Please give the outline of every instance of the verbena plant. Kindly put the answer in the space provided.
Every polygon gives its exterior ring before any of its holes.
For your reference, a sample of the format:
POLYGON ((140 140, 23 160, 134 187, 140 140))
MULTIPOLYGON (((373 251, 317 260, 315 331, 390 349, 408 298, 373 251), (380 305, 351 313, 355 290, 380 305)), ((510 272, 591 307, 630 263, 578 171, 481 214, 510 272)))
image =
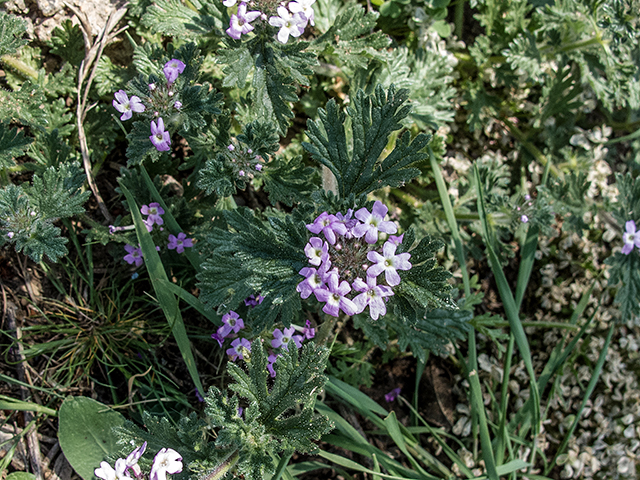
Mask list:
MULTIPOLYGON (((79 28, 67 23, 55 33, 50 48, 66 62, 58 73, 29 75, 28 64, 11 56, 21 47, 21 20, 3 14, 0 53, 30 80, 9 77, 13 91, 2 92, 1 104, 9 106, 0 127, 0 241, 38 261, 57 261, 68 252, 59 221, 80 215, 88 242, 112 243, 115 259, 136 268, 145 266, 155 299, 164 313, 198 395, 206 395, 180 307, 188 306, 213 323, 211 343, 247 369, 230 362, 227 368, 235 382, 225 391, 210 387, 203 419, 189 415, 175 424, 145 414, 146 431, 129 423, 117 431, 127 450, 110 454, 130 455, 95 471, 104 480, 144 475, 135 468, 140 461, 152 477, 191 475, 212 480, 230 473, 252 478, 295 472, 285 468, 293 451, 314 452, 316 441, 334 425, 339 433, 324 439, 378 461, 373 471, 324 452, 330 461, 376 475, 409 478, 451 478, 452 471, 424 449, 414 434, 428 432, 442 447, 449 460, 470 478, 473 474, 435 429, 407 431, 385 409, 331 378, 330 393, 358 408, 396 443, 411 464, 411 469, 376 450, 331 409, 314 403, 326 383, 323 373, 336 324, 352 319, 368 340, 384 350, 392 338, 424 364, 429 353, 445 353, 448 343, 467 341, 468 354, 457 353, 468 383, 474 430, 488 478, 539 474, 537 441, 544 416, 545 390, 586 332, 586 325, 557 349, 542 372, 536 372, 521 318, 521 307, 533 268, 537 241, 557 223, 581 234, 590 227, 586 214, 613 215, 608 224, 622 235, 622 249, 609 258, 611 284, 625 320, 640 313, 638 264, 640 243, 636 145, 631 143, 627 173, 616 176, 617 198, 591 197, 587 172, 598 160, 582 132, 612 124, 620 134, 638 129, 637 22, 629 2, 561 2, 539 7, 530 2, 473 2, 475 18, 484 31, 467 50, 450 53, 440 41, 450 33, 442 21, 449 2, 382 2, 379 15, 356 3, 299 0, 283 5, 266 0, 251 3, 162 0, 131 3, 130 18, 138 27, 126 34, 134 54, 129 68, 117 67, 106 57, 78 58, 84 40, 79 28), (500 319, 475 313, 483 294, 473 287, 467 267, 468 251, 487 260, 497 286, 509 332, 504 357, 505 376, 491 402, 491 422, 486 416, 477 364, 476 331, 500 342, 500 319), (511 166, 480 158, 455 187, 459 197, 451 199, 442 171, 445 143, 456 145, 454 136, 432 135, 454 118, 453 98, 463 104, 471 141, 481 145, 497 124, 518 141, 519 155, 511 166), (113 218, 92 181, 122 130, 126 139, 126 162, 118 179, 122 215, 113 218), (530 399, 519 412, 511 412, 507 392, 511 362, 517 347, 529 377, 530 399), (73 92, 80 107, 92 98, 98 107, 77 110, 75 127, 64 102, 46 100, 73 92), (502 268, 513 255, 515 231, 520 261, 516 288, 511 287, 502 268), (462 275, 459 289, 438 258, 446 244, 462 275), (88 218, 83 207, 91 193, 82 187, 87 180, 105 221, 88 218), (153 465, 142 459, 142 443, 158 455, 153 465), (84 82, 90 64, 96 89, 84 82), (174 179, 175 195, 162 183, 174 179), (72 74, 80 75, 78 86, 68 81, 72 74), (33 172, 28 183, 16 175, 33 172), (345 86, 329 85, 330 75, 345 86)), ((585 406, 607 353, 605 347, 580 409, 585 406)), ((457 2, 455 30, 461 35, 464 2, 457 2)), ((571 315, 571 326, 578 324, 587 297, 571 315)), ((634 142, 633 134, 603 143, 634 142)), ((556 459, 543 459, 543 469, 550 470, 556 459)))

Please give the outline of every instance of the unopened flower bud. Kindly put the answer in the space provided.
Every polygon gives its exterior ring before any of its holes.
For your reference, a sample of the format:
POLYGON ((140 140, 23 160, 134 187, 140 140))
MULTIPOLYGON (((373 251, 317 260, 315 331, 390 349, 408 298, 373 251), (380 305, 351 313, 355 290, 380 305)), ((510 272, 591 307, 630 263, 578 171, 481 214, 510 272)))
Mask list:
POLYGON ((230 152, 234 151, 235 149, 236 148, 232 145, 234 144, 229 144, 227 147, 230 152))
POLYGON ((240 177, 243 177, 245 174, 246 173, 242 170, 241 169, 238 173, 240 177))
POLYGON ((531 199, 531 196, 527 194, 524 196, 524 198, 527 202, 528 201, 531 199))
POLYGON ((150 91, 154 91, 156 88, 156 87, 155 83, 152 83, 148 85, 148 87, 150 91))
POLYGON ((263 164, 257 164, 255 167, 256 170, 258 171, 262 171, 263 166, 261 165, 263 164))
POLYGON ((174 104, 174 108, 178 109, 178 110, 182 107, 182 103, 180 101, 176 101, 174 104))
POLYGON ((15 234, 13 233, 15 232, 8 232, 7 235, 8 238, 11 239, 13 238, 15 234))
POLYGON ((522 215, 520 218, 520 219, 522 223, 526 223, 530 220, 529 219, 527 215, 522 215))
POLYGON ((171 98, 174 94, 174 92, 170 91, 168 93, 169 98, 170 96, 171 98))

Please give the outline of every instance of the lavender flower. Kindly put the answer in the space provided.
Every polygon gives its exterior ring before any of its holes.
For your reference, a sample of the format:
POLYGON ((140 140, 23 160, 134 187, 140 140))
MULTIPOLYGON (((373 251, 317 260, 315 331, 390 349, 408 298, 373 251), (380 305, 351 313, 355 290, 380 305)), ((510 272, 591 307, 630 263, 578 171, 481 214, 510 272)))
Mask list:
POLYGON ((311 327, 311 322, 307 318, 305 325, 306 325, 302 330, 302 332, 305 338, 309 340, 314 338, 315 336, 315 329, 311 327))
POLYGON ((115 109, 123 114, 120 118, 121 121, 125 121, 131 118, 133 112, 140 113, 145 111, 145 106, 141 103, 141 99, 136 96, 132 96, 130 100, 129 98, 124 90, 120 90, 114 94, 115 98, 112 103, 115 109))
POLYGON ((11 239, 14 237, 15 233, 13 232, 8 232, 7 235, 8 238, 11 239))
POLYGON ((124 260, 129 264, 135 263, 136 267, 139 267, 143 262, 143 257, 142 253, 141 248, 137 247, 127 244, 127 245, 123 246, 128 253, 124 256, 124 260))
POLYGON ((175 107, 178 111, 179 110, 181 109, 183 105, 180 101, 176 101, 174 104, 174 109, 175 107))
POLYGON ((305 254, 308 258, 311 265, 318 266, 328 258, 328 244, 318 237, 311 237, 304 250, 305 254))
POLYGON ((225 7, 233 7, 237 2, 237 0, 223 0, 223 2, 222 2, 225 7))
POLYGON ((353 282, 353 289, 362 293, 354 298, 353 302, 357 307, 359 313, 363 312, 368 304, 370 315, 373 320, 377 320, 381 316, 386 315, 386 311, 385 298, 394 295, 393 291, 390 287, 382 285, 376 285, 376 277, 368 276, 366 284, 362 279, 358 278, 353 282))
POLYGON ((169 448, 162 448, 156 455, 153 462, 149 478, 149 480, 166 480, 166 473, 173 474, 181 472, 183 467, 182 462, 182 458, 180 454, 174 450, 169 448))
POLYGON ((523 223, 527 223, 529 220, 528 216, 523 214, 520 218, 520 221, 523 223))
POLYGON ((180 232, 177 237, 170 234, 168 238, 170 243, 166 247, 171 250, 175 249, 178 254, 184 253, 184 248, 193 247, 193 239, 187 238, 185 233, 180 232))
POLYGON ((164 120, 160 117, 157 119, 157 123, 154 121, 151 122, 151 131, 152 135, 149 137, 152 143, 158 151, 169 151, 171 142, 170 136, 169 132, 164 130, 164 120))
POLYGON ((276 373, 273 365, 276 361, 278 356, 274 354, 270 354, 268 357, 268 362, 267 369, 269 372, 271 377, 275 379, 276 373))
POLYGON ((401 388, 398 387, 390 391, 389 393, 385 394, 385 400, 388 402, 392 402, 397 398, 401 391, 401 388))
POLYGON ((323 308, 323 312, 335 317, 339 317, 339 309, 348 315, 354 315, 358 310, 355 304, 346 295, 351 291, 351 287, 348 282, 344 280, 341 283, 338 274, 334 272, 330 274, 327 283, 328 288, 323 287, 316 289, 314 293, 319 302, 327 302, 323 308))
POLYGON ((302 35, 307 22, 307 19, 300 13, 296 13, 293 15, 283 6, 279 6, 277 9, 278 16, 273 16, 269 18, 269 24, 280 28, 277 38, 280 43, 286 44, 290 35, 294 37, 298 37, 302 35))
POLYGON ((236 360, 237 358, 244 359, 244 354, 246 354, 246 351, 251 352, 251 344, 247 339, 243 338, 236 338, 231 344, 231 348, 227 349, 226 352, 229 356, 230 355, 232 360, 236 360))
POLYGON ((409 270, 412 266, 408 259, 412 256, 408 253, 404 253, 397 255, 394 254, 398 246, 387 240, 383 247, 383 256, 374 250, 367 253, 367 258, 375 264, 368 268, 367 273, 368 276, 377 277, 380 273, 385 272, 385 278, 389 286, 395 286, 399 284, 401 280, 399 275, 396 270, 409 270))
POLYGON ((247 34, 255 28, 249 23, 260 17, 261 13, 260 11, 251 11, 247 12, 247 6, 244 2, 239 5, 237 14, 232 14, 230 20, 230 26, 225 32, 232 38, 239 40, 242 34, 247 34))
POLYGON ((301 348, 303 337, 299 335, 293 335, 295 331, 295 327, 290 327, 281 331, 280 329, 276 328, 273 333, 274 338, 271 342, 272 348, 277 348, 281 347, 288 351, 289 345, 292 339, 293 340, 297 348, 301 348))
POLYGON ((243 319, 240 318, 238 313, 231 311, 227 314, 223 315, 222 320, 224 324, 223 329, 226 325, 225 331, 228 332, 224 334, 225 337, 232 331, 237 334, 240 330, 244 328, 244 324, 243 319))
POLYGON ((143 205, 140 210, 143 215, 148 215, 146 222, 150 225, 156 224, 159 225, 163 225, 163 220, 161 216, 165 213, 163 209, 158 202, 153 202, 148 205, 143 205))
POLYGON ((184 70, 186 66, 183 62, 177 59, 172 59, 164 65, 163 70, 165 76, 167 80, 168 85, 173 84, 177 78, 184 70))
POLYGON ((211 335, 211 337, 219 343, 220 348, 222 348, 224 342, 225 336, 221 335, 224 330, 225 326, 222 326, 218 328, 217 332, 211 335))
POLYGON ((628 220, 625 225, 625 233, 623 233, 623 239, 624 245, 622 249, 622 253, 626 255, 630 254, 634 247, 634 246, 640 248, 640 234, 636 230, 636 223, 632 220, 628 220))
POLYGON ((306 18, 305 25, 306 28, 307 21, 313 26, 315 25, 314 20, 314 11, 312 7, 316 0, 297 0, 289 3, 288 6, 289 10, 293 13, 299 13, 306 18))
POLYGON ((326 212, 322 212, 315 220, 313 224, 307 224, 306 226, 309 231, 316 234, 323 232, 327 240, 331 245, 335 245, 337 239, 336 234, 343 235, 347 234, 347 228, 345 224, 340 222, 335 215, 331 215, 326 212))
POLYGON ((353 234, 357 239, 365 235, 365 241, 370 244, 375 244, 378 240, 378 232, 391 233, 397 233, 397 227, 393 222, 387 221, 383 221, 388 211, 387 207, 379 201, 375 201, 371 214, 366 208, 362 208, 355 213, 356 218, 363 222, 355 226, 353 230, 353 234))

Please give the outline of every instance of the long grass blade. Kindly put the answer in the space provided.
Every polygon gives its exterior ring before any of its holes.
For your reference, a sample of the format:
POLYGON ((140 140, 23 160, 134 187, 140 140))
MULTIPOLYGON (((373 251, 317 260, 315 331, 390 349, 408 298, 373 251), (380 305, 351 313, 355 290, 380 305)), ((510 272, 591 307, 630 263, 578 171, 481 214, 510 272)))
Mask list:
POLYGON ((144 223, 138 207, 132 195, 125 186, 120 186, 127 200, 134 222, 138 240, 143 253, 144 261, 158 301, 172 330, 175 339, 187 368, 194 383, 199 392, 203 393, 204 389, 200 380, 187 333, 179 308, 179 300, 166 286, 165 282, 169 282, 166 272, 150 235, 144 223))

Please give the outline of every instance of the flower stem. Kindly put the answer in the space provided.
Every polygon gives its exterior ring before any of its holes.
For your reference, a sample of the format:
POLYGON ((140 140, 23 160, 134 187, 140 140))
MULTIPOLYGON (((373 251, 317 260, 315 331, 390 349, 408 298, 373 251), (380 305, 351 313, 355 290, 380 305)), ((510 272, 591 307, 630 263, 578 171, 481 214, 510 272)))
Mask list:
POLYGON ((221 480, 227 474, 230 469, 236 465, 239 459, 239 450, 235 450, 227 454, 229 455, 209 473, 205 476, 199 480, 221 480))

